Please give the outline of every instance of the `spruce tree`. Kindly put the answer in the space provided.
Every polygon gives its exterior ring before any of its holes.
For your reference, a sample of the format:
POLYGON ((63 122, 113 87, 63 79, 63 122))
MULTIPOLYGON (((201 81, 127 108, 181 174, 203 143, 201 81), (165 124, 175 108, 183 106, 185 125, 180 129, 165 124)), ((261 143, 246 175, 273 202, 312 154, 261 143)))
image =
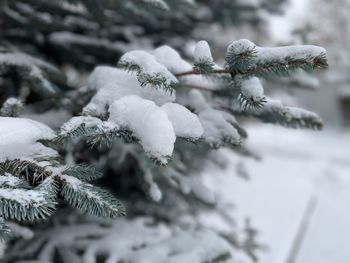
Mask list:
POLYGON ((282 1, 258 1, 251 6, 241 1, 191 1, 187 0, 107 1, 74 0, 70 2, 21 0, 3 2, 1 25, 4 29, 0 52, 1 98, 2 102, 0 122, 0 237, 8 245, 3 261, 32 260, 39 262, 195 262, 237 262, 236 252, 243 253, 252 261, 256 261, 255 251, 261 247, 255 239, 256 232, 249 222, 239 234, 219 232, 201 225, 196 220, 197 213, 206 209, 217 210, 221 213, 214 196, 195 173, 211 155, 213 149, 228 147, 240 154, 251 154, 244 144, 247 133, 238 119, 247 117, 292 128, 322 129, 322 121, 316 113, 285 105, 266 96, 260 79, 273 76, 286 77, 297 70, 312 71, 327 67, 326 51, 319 46, 305 45, 277 47, 261 47, 246 39, 235 40, 228 44, 223 64, 213 56, 209 45, 204 39, 196 43, 192 58, 186 58, 174 47, 158 44, 177 37, 191 38, 192 26, 217 22, 231 25, 245 20, 251 23, 259 23, 259 7, 275 13, 282 1), (80 71, 89 72, 89 77, 82 87, 72 86, 62 70, 66 61, 80 71), (63 113, 63 124, 58 119, 51 128, 44 124, 58 117, 57 112, 63 113), (243 17, 230 15, 229 10, 234 10, 243 17))

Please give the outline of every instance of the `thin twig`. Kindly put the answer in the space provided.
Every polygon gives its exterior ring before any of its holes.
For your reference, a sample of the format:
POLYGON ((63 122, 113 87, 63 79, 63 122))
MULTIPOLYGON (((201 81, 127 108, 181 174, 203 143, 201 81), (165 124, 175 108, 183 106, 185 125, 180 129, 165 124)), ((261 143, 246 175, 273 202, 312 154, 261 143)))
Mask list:
MULTIPOLYGON (((175 74, 176 77, 181 77, 191 75, 198 75, 202 73, 192 70, 190 71, 188 71, 180 73, 175 74)), ((211 74, 230 74, 230 72, 228 70, 224 69, 216 69, 212 71, 211 74)))

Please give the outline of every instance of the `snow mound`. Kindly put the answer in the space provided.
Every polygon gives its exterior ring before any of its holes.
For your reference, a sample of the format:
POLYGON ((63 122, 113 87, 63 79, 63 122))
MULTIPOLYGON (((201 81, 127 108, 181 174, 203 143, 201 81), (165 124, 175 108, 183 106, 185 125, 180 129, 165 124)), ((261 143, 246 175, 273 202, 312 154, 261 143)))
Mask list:
POLYGON ((164 78, 166 86, 172 86, 173 84, 178 82, 177 78, 167 69, 167 67, 157 61, 155 56, 147 52, 140 50, 131 51, 126 53, 121 57, 120 62, 121 65, 135 65, 139 67, 141 74, 137 77, 142 77, 142 80, 145 76, 154 77, 159 77, 164 78))
POLYGON ((205 61, 209 62, 213 62, 213 59, 209 45, 207 41, 201 40, 203 41, 199 41, 195 46, 194 52, 193 54, 195 63, 196 62, 201 62, 205 61))
POLYGON ((39 154, 46 151, 51 152, 49 148, 45 147, 36 141, 42 139, 52 139, 55 135, 52 129, 45 125, 35 121, 29 119, 21 118, 0 117, 0 160, 24 157, 35 154, 39 154))
POLYGON ((260 80, 256 77, 252 77, 248 79, 239 79, 238 82, 241 89, 242 94, 247 98, 254 98, 252 99, 262 98, 264 94, 264 90, 262 85, 261 84, 260 80))
POLYGON ((110 115, 109 120, 114 122, 121 127, 124 127, 129 130, 139 139, 144 151, 161 162, 166 163, 166 158, 172 155, 176 138, 172 124, 169 120, 167 114, 153 102, 136 96, 126 96, 116 101, 110 106, 110 115))
POLYGON ((203 129, 201 124, 197 116, 188 110, 188 109, 181 105, 176 103, 166 103, 161 107, 167 114, 170 121, 171 121, 176 135, 180 137, 197 139, 201 137, 203 133, 203 129))
POLYGON ((175 90, 171 94, 161 89, 157 89, 146 87, 141 87, 134 73, 128 73, 124 70, 106 66, 100 66, 95 68, 95 69, 89 78, 88 87, 93 90, 97 90, 97 92, 92 99, 89 104, 82 110, 87 113, 94 113, 101 116, 106 110, 106 106, 110 106, 115 101, 125 96, 132 95, 136 95, 145 99, 151 100, 158 105, 161 105, 167 102, 171 102, 175 101, 175 90))
POLYGON ((225 119, 223 113, 222 115, 220 111, 209 108, 200 112, 198 116, 203 127, 204 131, 203 136, 206 142, 213 146, 217 147, 222 145, 226 142, 233 144, 240 144, 240 136, 237 130, 225 119))
POLYGON ((157 61, 167 67, 170 72, 177 74, 175 73, 180 73, 186 71, 192 70, 192 67, 187 61, 183 60, 178 52, 172 48, 166 45, 159 47, 152 52, 152 53, 155 57, 157 61))

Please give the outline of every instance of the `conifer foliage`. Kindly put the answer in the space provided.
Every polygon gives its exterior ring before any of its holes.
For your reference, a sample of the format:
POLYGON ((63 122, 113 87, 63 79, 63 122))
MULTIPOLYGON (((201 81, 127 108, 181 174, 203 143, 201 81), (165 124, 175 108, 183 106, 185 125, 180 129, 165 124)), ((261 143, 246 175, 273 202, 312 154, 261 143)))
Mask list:
MULTIPOLYGON (((109 262, 146 262, 234 262, 233 249, 242 249, 248 256, 255 254, 249 249, 258 247, 254 242, 250 225, 245 239, 238 240, 198 226, 186 229, 180 221, 181 205, 190 211, 194 201, 211 208, 216 202, 215 197, 190 170, 189 156, 205 159, 209 150, 227 146, 237 151, 243 148, 247 133, 236 118, 243 116, 295 128, 322 129, 322 121, 317 114, 302 109, 286 106, 266 95, 260 78, 268 76, 287 76, 296 70, 311 71, 327 67, 326 50, 316 46, 259 47, 249 40, 241 39, 228 44, 223 65, 218 63, 206 41, 199 41, 195 46, 192 59, 184 59, 175 48, 164 45, 151 50, 136 49, 115 55, 115 64, 108 66, 95 65, 84 87, 70 87, 61 71, 50 63, 5 46, 0 52, 0 75, 4 78, 16 79, 15 92, 2 104, 0 122, 0 238, 5 241, 16 236, 7 225, 16 222, 22 224, 48 224, 53 216, 67 223, 60 213, 63 207, 73 207, 90 216, 84 219, 78 214, 69 210, 74 216, 73 225, 38 233, 34 242, 27 246, 27 241, 20 240, 11 247, 5 256, 7 260, 36 258, 44 261, 61 262, 96 262, 101 255, 109 262), (56 130, 23 114, 26 108, 34 108, 37 101, 44 102, 44 109, 65 108, 72 115, 56 130), (29 88, 30 96, 23 96, 24 88, 29 88), (77 115, 72 106, 81 107, 77 115), (119 219, 127 213, 129 218, 119 219), (114 180, 108 188, 108 180, 114 180)), ((6 6, 3 11, 13 24, 46 20, 50 27, 68 29, 57 20, 63 9, 71 14, 71 24, 86 30, 95 24, 82 23, 74 16, 84 17, 79 7, 73 8, 75 1, 65 6, 56 5, 56 1, 43 1, 41 6, 31 1, 17 1, 6 6), (43 15, 49 6, 57 11, 50 21, 43 15), (31 8, 36 8, 36 12, 26 18, 31 8)), ((133 6, 137 6, 143 15, 152 14, 149 8, 168 10, 177 2, 193 5, 193 1, 128 1, 130 5, 114 4, 122 6, 121 15, 133 6)), ((109 14, 104 9, 113 9, 113 1, 101 1, 102 8, 93 8, 94 1, 81 1, 84 7, 99 19, 109 14)), ((67 43, 85 44, 66 33, 67 43)), ((48 33, 49 29, 38 25, 35 30, 48 33)), ((102 59, 97 55, 90 57, 92 64, 102 59)), ((58 33, 50 33, 47 38, 53 41, 58 33)), ((163 17, 156 9, 155 16, 163 17)), ((198 5, 205 5, 203 1, 198 1, 198 5)))

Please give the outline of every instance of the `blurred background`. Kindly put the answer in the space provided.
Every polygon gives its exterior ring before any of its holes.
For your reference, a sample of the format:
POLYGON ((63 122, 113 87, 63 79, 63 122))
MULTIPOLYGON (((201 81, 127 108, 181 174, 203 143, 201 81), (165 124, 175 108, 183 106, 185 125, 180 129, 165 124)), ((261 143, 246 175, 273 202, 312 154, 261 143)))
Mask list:
POLYGON ((231 154, 230 164, 225 172, 219 172, 213 166, 208 170, 208 174, 217 173, 222 184, 215 183, 212 177, 207 176, 209 185, 214 185, 221 199, 233 204, 232 213, 241 218, 249 217, 259 232, 259 238, 266 246, 266 250, 262 253, 258 262, 319 263, 335 262, 345 263, 350 261, 350 233, 348 226, 350 215, 348 208, 350 201, 350 74, 350 0, 291 0, 284 5, 282 14, 268 15, 267 23, 258 28, 254 26, 239 26, 218 34, 224 37, 216 38, 217 34, 211 34, 206 38, 223 45, 233 39, 248 38, 263 46, 269 46, 297 44, 312 44, 322 46, 326 48, 330 65, 327 71, 314 75, 301 75, 289 81, 271 80, 264 86, 270 88, 270 95, 278 97, 286 104, 295 105, 317 112, 324 120, 325 126, 323 131, 317 132, 287 129, 263 124, 249 123, 249 131, 248 145, 262 156, 260 161, 241 159, 231 154), (234 164, 243 164, 250 179, 246 182, 229 175, 237 172, 234 164))
MULTIPOLYGON (((185 56, 189 57, 197 40, 205 39, 210 43, 214 57, 223 59, 228 43, 245 37, 260 46, 271 46, 301 44, 312 44, 322 46, 328 51, 329 69, 315 74, 300 72, 289 78, 264 79, 265 92, 271 97, 280 99, 286 105, 298 106, 318 113, 324 120, 324 129, 320 131, 295 130, 248 120, 244 122, 249 134, 247 141, 248 148, 255 154, 254 158, 245 158, 227 149, 221 149, 214 153, 213 158, 200 173, 204 178, 205 184, 215 192, 223 206, 231 208, 224 213, 238 224, 248 219, 257 230, 262 249, 259 253, 259 263, 350 263, 350 209, 350 0, 301 0, 231 1, 240 4, 239 13, 226 13, 225 5, 230 6, 230 0, 222 1, 211 0, 211 7, 217 17, 206 20, 208 9, 198 10, 197 14, 177 24, 173 22, 181 20, 175 12, 173 19, 153 21, 146 17, 129 17, 137 21, 129 26, 125 16, 117 17, 115 25, 102 27, 84 18, 74 19, 77 10, 71 10, 72 14, 62 19, 43 15, 49 12, 44 6, 38 6, 39 0, 14 1, 3 13, 1 38, 21 45, 23 49, 35 54, 39 49, 64 71, 71 86, 81 86, 91 69, 98 64, 114 64, 123 52, 139 48, 150 49, 161 44, 168 44, 179 50, 185 56), (27 23, 21 21, 21 17, 26 17, 36 26, 35 30, 27 23), (34 15, 32 7, 42 12, 34 15)), ((223 229, 231 227, 212 212, 201 214, 200 220, 214 228, 223 229)), ((28 117, 40 119, 55 128, 70 116, 62 111, 48 118, 31 114, 29 110, 28 117)), ((0 104, 15 91, 14 85, 1 78, 0 104)), ((37 94, 29 94, 23 89, 21 94, 29 103, 37 99, 37 94)))

